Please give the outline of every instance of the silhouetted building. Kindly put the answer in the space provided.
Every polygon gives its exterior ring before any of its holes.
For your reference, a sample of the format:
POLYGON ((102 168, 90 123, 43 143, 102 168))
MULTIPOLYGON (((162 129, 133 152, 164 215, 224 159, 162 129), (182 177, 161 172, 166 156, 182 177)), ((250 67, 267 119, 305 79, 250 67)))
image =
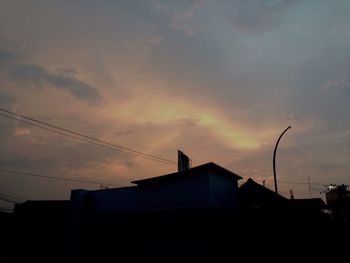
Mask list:
POLYGON ((237 206, 237 191, 238 185, 237 181, 242 178, 238 175, 214 163, 208 163, 196 167, 178 172, 156 177, 140 180, 132 181, 136 186, 91 191, 83 190, 73 190, 71 197, 74 213, 83 210, 98 213, 160 209, 218 207, 233 208, 237 206))
POLYGON ((326 212, 327 208, 327 206, 324 201, 320 198, 312 198, 310 199, 291 199, 289 202, 289 209, 291 214, 298 217, 309 217, 316 218, 320 217, 327 216, 326 212))
POLYGON ((214 229, 222 231, 220 226, 232 226, 232 229, 225 227, 225 231, 232 232, 237 226, 230 219, 230 211, 238 206, 237 193, 240 176, 214 163, 207 163, 199 166, 166 175, 133 181, 136 186, 91 191, 83 190, 73 190, 71 196, 74 232, 72 238, 77 247, 77 251, 91 252, 90 257, 98 247, 99 255, 117 245, 119 254, 135 256, 141 255, 150 256, 163 256, 170 254, 174 256, 195 255, 206 255, 213 252, 211 242, 214 229), (106 241, 108 236, 115 237, 112 243, 106 241), (136 249, 138 251, 137 255, 132 252, 136 249))
POLYGON ((79 262, 96 260, 100 261, 117 259, 128 261, 135 259, 160 259, 164 261, 193 259, 202 260, 223 258, 235 261, 238 252, 244 254, 246 259, 251 259, 266 252, 272 247, 280 252, 290 253, 292 248, 294 253, 301 255, 304 248, 310 249, 309 243, 316 244, 315 253, 321 248, 337 249, 340 243, 325 244, 323 239, 338 240, 337 231, 330 231, 334 226, 313 216, 308 220, 303 220, 309 213, 316 214, 324 205, 320 199, 290 200, 249 179, 238 189, 240 176, 214 163, 208 163, 196 167, 165 175, 146 179, 133 181, 135 186, 112 189, 90 190, 72 190, 70 201, 29 201, 15 207, 14 240, 16 246, 8 245, 23 252, 15 256, 22 259, 32 258, 52 261, 52 254, 59 262, 72 259, 79 262), (296 237, 298 242, 290 241, 290 237, 296 237))
POLYGON ((256 216, 261 214, 267 218, 278 215, 286 220, 319 220, 325 218, 329 218, 329 214, 327 214, 327 206, 321 198, 301 199, 288 199, 261 185, 250 178, 238 189, 239 202, 241 210, 240 212, 247 215, 252 214, 256 216))
POLYGON ((253 179, 249 178, 246 182, 239 187, 238 191, 239 203, 241 208, 247 208, 268 209, 272 209, 279 208, 284 206, 288 204, 288 199, 261 185, 255 182, 253 179))
POLYGON ((350 191, 349 186, 345 185, 339 185, 334 188, 326 193, 326 199, 328 207, 332 210, 334 217, 342 221, 346 221, 349 222, 350 220, 350 191))
MULTIPOLYGON (((16 249, 20 246, 20 254, 17 250, 13 255, 20 258, 26 259, 28 258, 35 259, 36 262, 40 261, 48 261, 52 262, 56 260, 62 262, 65 257, 66 256, 70 232, 71 218, 71 209, 69 200, 47 200, 43 201, 27 201, 21 204, 16 204, 14 211, 15 228, 13 230, 12 235, 14 236, 16 249), (51 257, 55 254, 54 258, 51 257)), ((24 261, 22 260, 16 259, 15 261, 24 261)))
POLYGON ((19 204, 15 204, 14 213, 17 217, 35 218, 55 220, 55 219, 59 220, 63 218, 69 217, 70 213, 70 200, 30 200, 19 204))

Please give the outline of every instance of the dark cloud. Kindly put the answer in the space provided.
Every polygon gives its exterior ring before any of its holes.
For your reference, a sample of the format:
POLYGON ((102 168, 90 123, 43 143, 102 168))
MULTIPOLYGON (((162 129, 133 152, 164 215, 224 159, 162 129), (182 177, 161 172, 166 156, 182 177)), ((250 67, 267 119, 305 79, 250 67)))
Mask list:
MULTIPOLYGON (((8 72, 11 79, 15 82, 20 81, 33 84, 37 87, 43 88, 49 84, 55 88, 67 91, 77 99, 92 102, 97 102, 101 100, 101 96, 97 89, 91 85, 74 77, 75 69, 65 69, 52 73, 45 69, 45 68, 35 64, 24 64, 16 63, 16 54, 4 49, 0 49, 0 68, 2 68, 2 72, 8 72)), ((9 99, 9 97, 4 97, 0 93, 0 103, 3 103, 4 101, 9 99)))
POLYGON ((38 87, 43 88, 48 84, 51 84, 55 88, 67 91, 76 98, 80 100, 84 100, 90 102, 97 102, 101 100, 101 96, 96 88, 85 82, 79 80, 75 78, 70 75, 54 73, 49 72, 44 68, 38 65, 32 64, 23 64, 21 65, 17 65, 11 70, 10 75, 14 81, 23 81, 27 82, 29 81, 38 87))
POLYGON ((13 53, 6 50, 4 50, 0 49, 0 65, 4 63, 11 62, 14 60, 15 56, 13 53))

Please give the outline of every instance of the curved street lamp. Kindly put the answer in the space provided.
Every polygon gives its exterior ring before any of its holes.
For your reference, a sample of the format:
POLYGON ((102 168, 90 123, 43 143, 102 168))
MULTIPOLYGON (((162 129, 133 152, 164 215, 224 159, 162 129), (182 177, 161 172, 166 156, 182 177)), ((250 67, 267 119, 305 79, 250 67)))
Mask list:
POLYGON ((287 130, 291 128, 291 126, 288 126, 282 133, 279 137, 277 141, 274 149, 273 160, 273 165, 274 179, 275 191, 278 195, 277 181, 276 176, 276 174, 275 160, 277 148, 280 141, 282 137, 286 132, 287 130))

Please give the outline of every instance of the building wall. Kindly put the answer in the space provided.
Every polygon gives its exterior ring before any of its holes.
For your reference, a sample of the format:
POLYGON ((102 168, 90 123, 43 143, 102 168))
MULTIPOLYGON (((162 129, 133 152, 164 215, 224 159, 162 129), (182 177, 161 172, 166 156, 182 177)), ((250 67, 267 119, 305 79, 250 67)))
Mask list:
POLYGON ((83 204, 81 208, 85 211, 101 213, 108 212, 123 211, 139 209, 139 196, 137 186, 133 187, 128 187, 109 189, 102 190, 90 191, 86 194, 84 196, 82 200, 83 204))
POLYGON ((237 196, 238 184, 237 180, 234 180, 231 178, 226 177, 222 176, 218 176, 214 174, 210 174, 210 195, 211 197, 210 202, 211 206, 218 207, 232 207, 232 208, 237 206, 237 196))
POLYGON ((330 210, 331 209, 333 213, 334 217, 342 221, 350 222, 350 192, 347 187, 343 185, 326 193, 327 204, 330 210))
POLYGON ((328 192, 326 192, 326 200, 328 205, 330 206, 334 206, 338 205, 339 201, 339 191, 337 190, 332 190, 328 192))
POLYGON ((140 202, 142 207, 153 208, 176 208, 199 207, 206 207, 210 205, 210 182, 208 173, 203 175, 195 176, 182 177, 177 180, 173 180, 147 186, 138 186, 140 190, 140 202))
POLYGON ((79 200, 79 210, 82 211, 102 213, 106 213, 122 211, 145 210, 183 208, 218 207, 235 207, 237 203, 237 180, 219 175, 209 173, 193 176, 183 177, 179 177, 179 179, 165 180, 161 182, 152 182, 148 184, 142 184, 138 186, 110 189, 91 191, 80 191, 79 200))

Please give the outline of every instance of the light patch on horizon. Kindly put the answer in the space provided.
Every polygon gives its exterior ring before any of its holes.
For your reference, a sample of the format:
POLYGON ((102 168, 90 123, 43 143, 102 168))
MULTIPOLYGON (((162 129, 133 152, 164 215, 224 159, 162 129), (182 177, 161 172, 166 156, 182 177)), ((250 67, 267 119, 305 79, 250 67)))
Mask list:
POLYGON ((112 111, 116 119, 126 121, 131 120, 136 123, 141 124, 151 123, 157 125, 169 125, 174 124, 183 120, 192 120, 195 125, 199 125, 201 128, 208 129, 211 133, 215 135, 227 145, 235 149, 248 150, 255 150, 259 148, 261 144, 257 135, 255 135, 247 129, 234 124, 225 118, 224 114, 219 112, 217 109, 210 109, 204 105, 197 105, 189 103, 183 100, 169 98, 159 96, 145 99, 141 98, 137 98, 124 104, 118 105, 118 108, 112 111))

